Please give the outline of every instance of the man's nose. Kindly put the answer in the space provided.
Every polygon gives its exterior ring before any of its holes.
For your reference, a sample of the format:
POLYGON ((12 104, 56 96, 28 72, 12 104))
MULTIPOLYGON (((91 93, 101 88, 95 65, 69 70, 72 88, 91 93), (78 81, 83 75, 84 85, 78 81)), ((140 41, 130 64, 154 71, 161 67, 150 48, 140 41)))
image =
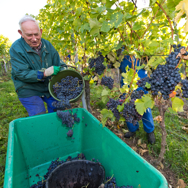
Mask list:
POLYGON ((32 38, 33 41, 36 41, 37 40, 35 35, 33 35, 32 38))

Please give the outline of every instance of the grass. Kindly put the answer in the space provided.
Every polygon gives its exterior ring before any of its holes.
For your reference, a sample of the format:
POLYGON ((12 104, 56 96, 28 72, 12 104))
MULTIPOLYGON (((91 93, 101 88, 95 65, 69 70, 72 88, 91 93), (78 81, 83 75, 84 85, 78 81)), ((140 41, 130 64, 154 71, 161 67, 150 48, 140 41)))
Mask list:
POLYGON ((0 116, 0 187, 3 187, 4 177, 5 167, 6 155, 7 147, 8 135, 9 123, 13 120, 18 118, 25 117, 27 116, 27 112, 19 100, 16 93, 15 92, 14 86, 12 80, 10 80, 10 76, 6 77, 1 77, 0 82, 0 113, 1 111, 0 116), (9 81, 4 82, 4 80, 8 80, 9 78, 9 81))
MULTIPOLYGON (((167 133, 168 133, 167 138, 167 144, 165 156, 165 165, 170 165, 175 174, 181 179, 188 183, 188 146, 188 135, 182 128, 183 126, 188 125, 188 120, 184 118, 172 114, 168 112, 165 115, 165 121, 167 133)), ((5 169, 6 155, 8 136, 8 128, 10 122, 15 119, 28 116, 27 112, 20 102, 15 92, 13 83, 10 79, 10 74, 6 77, 0 78, 0 121, 0 181, 0 187, 3 187, 5 169)), ((156 158, 159 155, 161 146, 161 131, 158 123, 155 121, 155 126, 156 144, 152 145, 148 145, 149 150, 151 155, 154 155, 156 158)), ((147 141, 146 135, 143 129, 142 123, 140 125, 140 130, 136 134, 139 138, 143 138, 143 140, 147 141)), ((92 101, 93 105, 94 103, 96 108, 102 109, 100 108, 106 107, 102 101, 95 102, 97 101, 92 101)), ((157 108, 152 109, 153 117, 159 115, 157 108)), ((93 99, 91 96, 91 100, 93 99)))
MULTIPOLYGON (((167 134, 166 142, 167 142, 166 150, 163 163, 166 166, 170 166, 171 170, 176 174, 179 179, 183 179, 185 183, 188 183, 188 146, 188 134, 183 130, 182 129, 183 126, 188 125, 188 119, 183 118, 178 116, 179 115, 174 115, 168 112, 166 112, 165 117, 165 123, 167 134)), ((155 121, 154 120, 155 130, 156 143, 152 145, 148 143, 148 147, 150 154, 157 158, 160 152, 161 146, 161 129, 159 125, 160 124, 155 121)), ((142 138, 143 142, 147 144, 147 139, 146 132, 144 131, 142 122, 140 122, 139 131, 136 132, 136 136, 139 138, 142 138)), ((159 115, 158 108, 153 108, 152 111, 153 118, 159 115)))
MULTIPOLYGON (((167 140, 166 138, 167 143, 164 161, 165 161, 166 165, 170 165, 175 174, 181 179, 183 179, 187 184, 188 182, 188 178, 187 180, 188 174, 188 149, 187 145, 188 141, 188 134, 181 128, 184 126, 188 125, 188 119, 183 118, 177 115, 172 114, 167 111, 165 114, 165 122, 167 134, 167 140)), ((161 146, 161 130, 158 123, 156 122, 155 121, 155 126, 156 144, 152 145, 148 145, 149 148, 156 157, 159 155, 161 146)), ((136 134, 140 137, 144 137, 144 139, 147 139, 144 135, 145 133, 143 129, 143 126, 140 126, 140 131, 136 134)), ((155 117, 159 115, 157 108, 154 108, 152 111, 153 117, 155 117)))

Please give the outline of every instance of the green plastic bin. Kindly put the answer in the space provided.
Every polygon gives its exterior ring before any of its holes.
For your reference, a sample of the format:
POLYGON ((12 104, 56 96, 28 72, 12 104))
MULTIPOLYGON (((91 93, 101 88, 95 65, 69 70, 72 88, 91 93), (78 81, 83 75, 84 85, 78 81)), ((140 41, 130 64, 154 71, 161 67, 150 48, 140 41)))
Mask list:
POLYGON ((41 180, 46 173, 51 161, 60 157, 61 160, 65 160, 69 156, 76 157, 78 153, 85 153, 86 159, 90 160, 93 158, 98 159, 104 167, 106 176, 110 176, 114 175, 118 186, 127 185, 131 185, 136 188, 140 185, 141 188, 168 188, 167 182, 163 175, 113 133, 107 128, 102 126, 100 122, 86 110, 81 108, 73 109, 73 113, 77 113, 78 117, 82 120, 74 125, 74 133, 72 138, 66 136, 66 134, 69 128, 62 124, 61 119, 58 118, 56 112, 47 114, 17 119, 13 121, 9 124, 9 132, 7 153, 4 183, 4 188, 28 188, 35 183, 41 180))
POLYGON ((59 101, 61 101, 60 98, 59 100, 53 90, 53 85, 57 82, 61 82, 61 79, 67 77, 67 76, 71 76, 75 78, 76 77, 80 79, 81 81, 82 79, 83 87, 83 88, 80 94, 75 98, 70 100, 71 103, 74 102, 78 101, 82 95, 85 88, 85 83, 84 79, 80 73, 74 70, 69 69, 65 69, 65 70, 60 71, 58 74, 53 76, 49 82, 48 87, 48 89, 50 93, 53 98, 59 101))

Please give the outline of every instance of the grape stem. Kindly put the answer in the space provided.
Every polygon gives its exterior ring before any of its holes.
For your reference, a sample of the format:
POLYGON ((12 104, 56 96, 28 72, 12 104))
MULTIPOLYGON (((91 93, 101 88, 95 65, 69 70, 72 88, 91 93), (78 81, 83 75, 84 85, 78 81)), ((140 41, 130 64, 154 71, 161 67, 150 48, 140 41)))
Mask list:
POLYGON ((110 179, 108 179, 105 183, 105 184, 111 180, 113 178, 114 174, 113 174, 110 179))

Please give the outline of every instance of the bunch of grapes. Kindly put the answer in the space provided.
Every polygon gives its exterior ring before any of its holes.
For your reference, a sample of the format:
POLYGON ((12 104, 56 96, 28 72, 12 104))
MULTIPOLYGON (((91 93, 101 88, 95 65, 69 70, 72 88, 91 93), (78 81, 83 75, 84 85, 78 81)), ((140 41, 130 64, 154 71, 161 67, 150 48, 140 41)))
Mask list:
POLYGON ((111 77, 112 76, 108 77, 106 76, 102 78, 101 83, 101 84, 106 86, 110 89, 114 88, 113 87, 114 81, 111 77))
POLYGON ((125 119, 128 122, 133 123, 134 126, 138 121, 140 121, 142 117, 137 111, 135 108, 135 107, 134 103, 136 99, 140 99, 144 94, 144 92, 143 90, 139 90, 139 91, 136 90, 132 92, 130 98, 131 96, 131 101, 128 103, 124 104, 124 108, 122 112, 120 113, 117 108, 118 105, 122 105, 123 102, 126 97, 126 95, 124 95, 120 96, 120 99, 116 100, 110 98, 109 102, 107 104, 107 108, 111 110, 116 118, 117 122, 120 118, 120 115, 122 115, 125 119))
POLYGON ((135 124, 142 119, 142 115, 140 115, 137 111, 135 107, 135 100, 131 99, 132 100, 128 103, 124 104, 124 108, 122 112, 121 111, 121 115, 125 118, 126 121, 132 123, 133 125, 137 125, 135 124))
POLYGON ((111 110, 116 118, 117 121, 119 121, 120 117, 120 113, 117 108, 117 106, 122 104, 121 100, 115 100, 111 98, 110 98, 106 106, 107 106, 107 108, 111 110))
POLYGON ((174 52, 171 52, 169 56, 166 59, 166 64, 164 65, 158 65, 157 67, 150 76, 150 78, 148 77, 146 77, 142 79, 137 82, 138 86, 143 88, 144 90, 150 90, 152 91, 152 95, 158 95, 158 92, 160 92, 162 96, 165 100, 169 99, 169 94, 173 92, 177 84, 181 81, 181 77, 179 73, 179 68, 177 68, 177 66, 180 60, 180 57, 176 58, 182 48, 186 49, 184 48, 186 47, 181 47, 181 45, 173 45, 174 49, 174 52), (147 89, 149 88, 145 87, 146 83, 147 81, 150 85, 151 86, 150 89, 147 89))
POLYGON ((104 56, 100 55, 96 58, 90 58, 89 61, 89 68, 93 68, 94 66, 95 70, 94 72, 95 72, 99 75, 101 75, 104 71, 106 67, 103 65, 104 60, 104 56))
POLYGON ((143 94, 144 96, 144 91, 142 90, 136 91, 138 90, 134 90, 131 95, 131 99, 135 100, 138 99, 142 98, 143 94))
POLYGON ((182 90, 183 96, 182 97, 188 98, 188 80, 182 80, 181 82, 183 86, 182 85, 182 89, 183 91, 182 90))
POLYGON ((174 91, 176 85, 181 81, 181 77, 179 73, 179 69, 177 67, 175 70, 174 66, 173 66, 166 64, 164 65, 159 65, 155 71, 151 76, 151 80, 150 82, 151 86, 151 90, 153 91, 152 95, 157 95, 159 91, 162 95, 162 96, 165 100, 168 99, 169 99, 169 94, 173 91, 174 91))
POLYGON ((150 79, 149 77, 145 77, 137 81, 137 83, 138 87, 142 87, 144 90, 149 91, 150 89, 149 87, 149 90, 146 86, 146 83, 149 83, 150 79))

